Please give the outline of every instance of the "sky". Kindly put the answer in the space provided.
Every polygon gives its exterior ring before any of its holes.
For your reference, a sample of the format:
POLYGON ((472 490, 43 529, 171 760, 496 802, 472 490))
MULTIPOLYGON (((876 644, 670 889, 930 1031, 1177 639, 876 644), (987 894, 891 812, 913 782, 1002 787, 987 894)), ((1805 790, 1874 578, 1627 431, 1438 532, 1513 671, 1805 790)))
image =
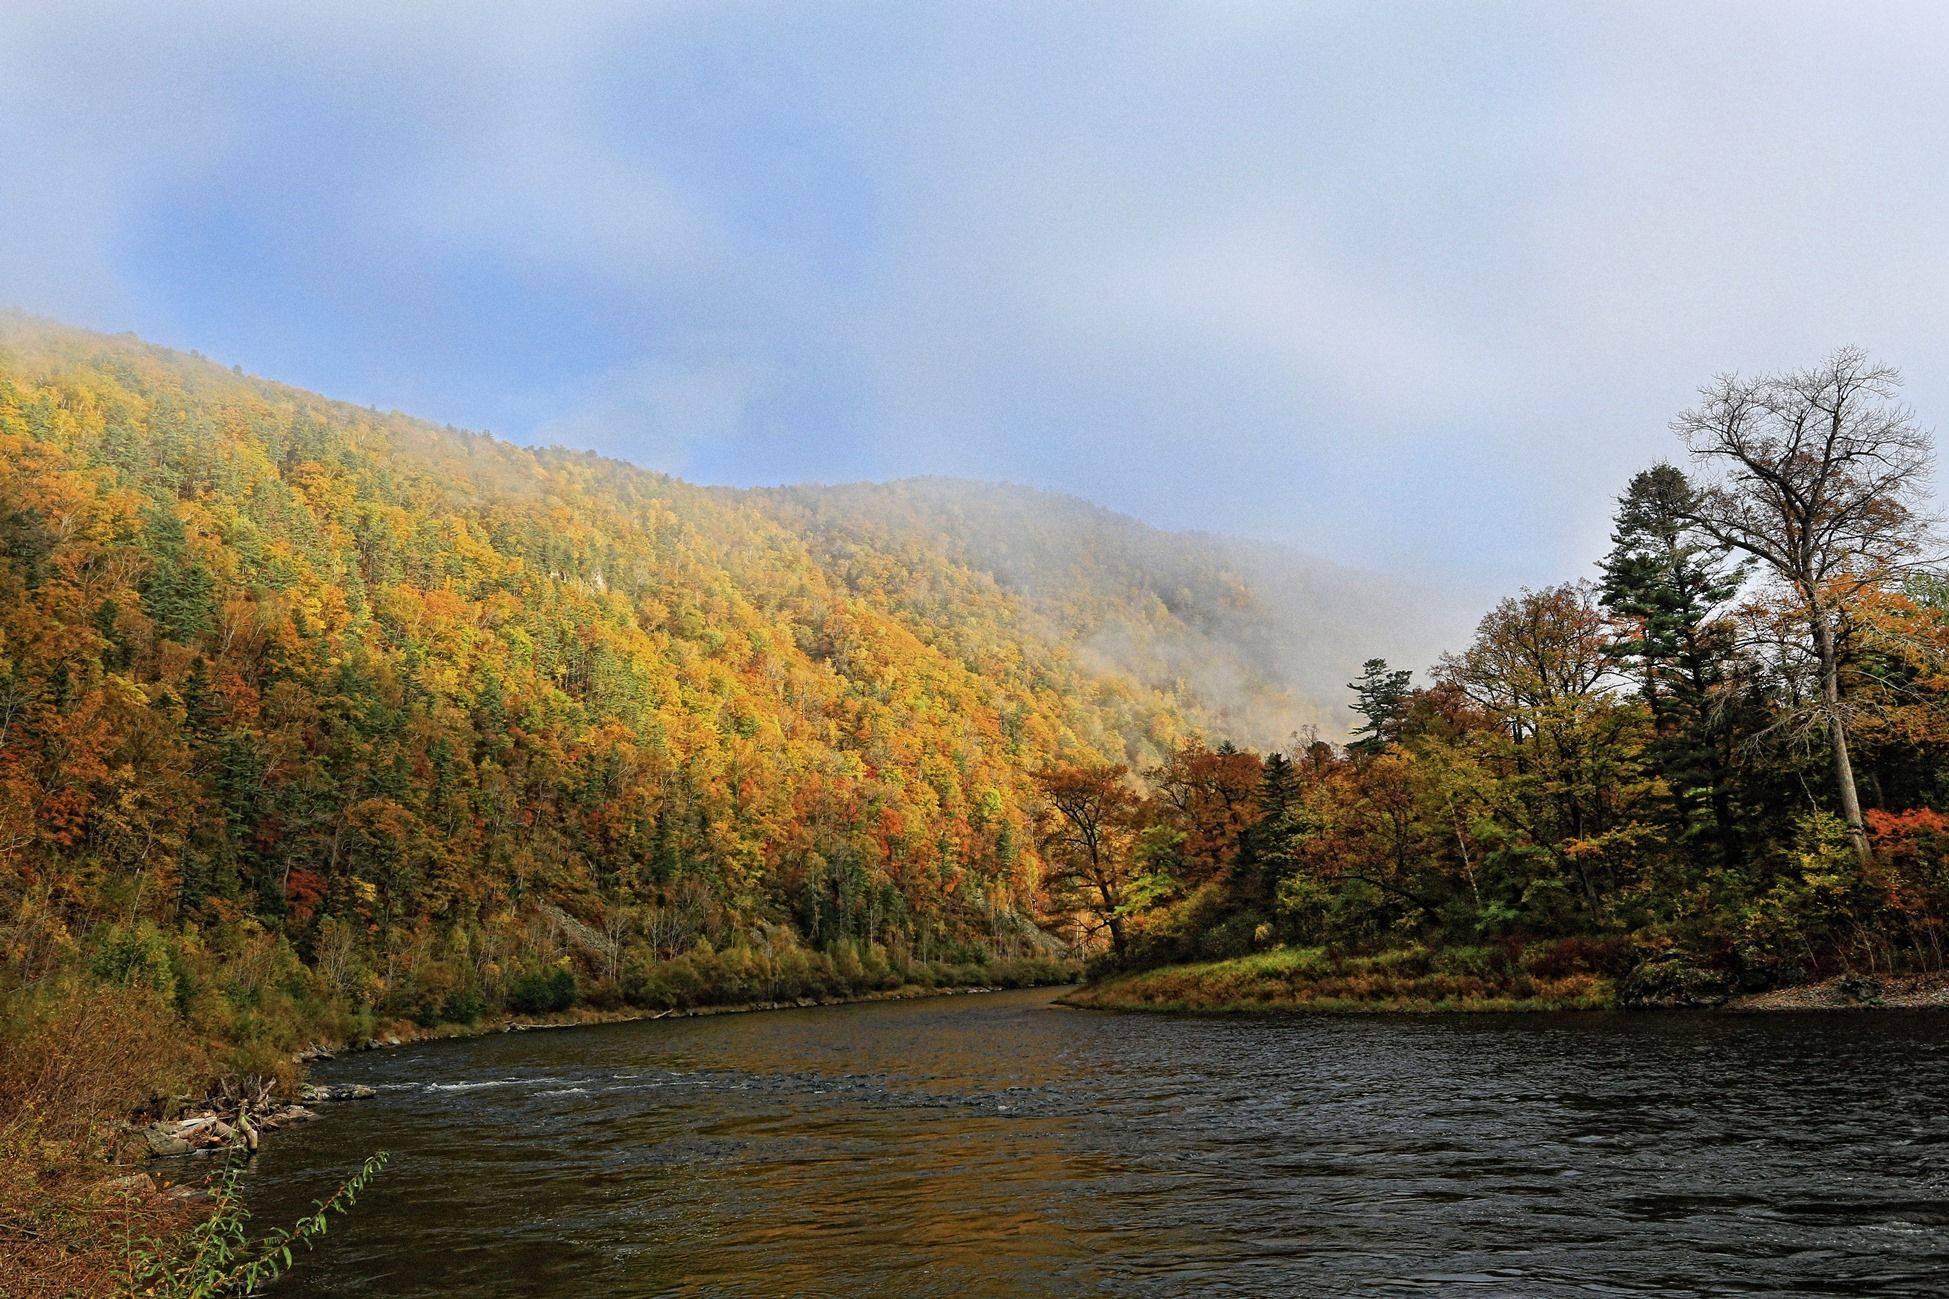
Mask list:
POLYGON ((1484 597, 1586 573, 1605 547, 1611 503, 1632 471, 1679 452, 1667 424, 1716 372, 1798 368, 1849 342, 1900 368, 1924 424, 1949 417, 1949 8, 1928 4, 1090 4, 230 5, 13 2, 0 18, 0 304, 174 345, 326 394, 532 442, 587 447, 696 480, 742 485, 954 474, 1067 490, 1157 524, 1277 541, 1335 562, 1423 577, 1484 597))

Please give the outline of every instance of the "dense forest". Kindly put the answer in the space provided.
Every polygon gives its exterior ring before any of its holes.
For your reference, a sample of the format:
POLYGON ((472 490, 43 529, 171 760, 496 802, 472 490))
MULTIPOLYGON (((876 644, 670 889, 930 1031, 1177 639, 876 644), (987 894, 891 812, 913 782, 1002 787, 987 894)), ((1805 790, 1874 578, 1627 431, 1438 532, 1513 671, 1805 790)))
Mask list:
POLYGON ((739 494, 764 505, 829 563, 865 553, 875 565, 904 564, 898 587, 932 597, 906 606, 915 617, 955 619, 952 594, 932 585, 944 553, 954 568, 980 574, 1014 599, 1041 637, 1074 647, 1084 666, 1135 680, 1180 702, 1210 736, 1266 748, 1289 744, 1296 731, 1341 737, 1347 726, 1343 682, 1364 651, 1423 660, 1443 647, 1442 626, 1465 629, 1469 612, 1432 591, 1373 572, 1346 571, 1281 549, 1208 534, 1169 533, 1074 498, 1012 485, 932 478, 835 486, 793 487, 739 494))
MULTIPOLYGON (((510 1014, 836 996, 914 985, 1048 980, 1072 969, 1041 889, 1039 770, 1067 762, 1151 765, 1203 730, 1208 715, 1191 692, 1120 671, 982 572, 913 537, 883 547, 794 531, 777 500, 701 488, 586 453, 533 449, 322 399, 163 349, 13 317, 0 321, 0 1097, 0 1202, 27 1204, 45 1167, 99 1144, 97 1119, 227 1080, 288 1077, 298 1049, 510 1014)), ((1105 615, 1135 626, 1166 612, 1112 597, 1105 615)))
POLYGON ((1715 382, 1674 425, 1696 471, 1658 464, 1633 477, 1618 499, 1612 545, 1593 577, 1505 598, 1424 683, 1376 658, 1350 687, 1362 723, 1350 744, 1262 754, 1193 744, 1135 778, 1120 764, 1068 765, 1043 777, 1057 820, 1051 871, 1104 936, 1113 968, 1214 962, 1120 980, 1093 999, 1133 1004, 1686 1005, 1825 976, 1943 969, 1949 909, 1949 598, 1927 512, 1931 441, 1897 400, 1897 376, 1849 350, 1810 372, 1715 382))
POLYGON ((581 983, 609 995, 656 1001, 659 964, 694 949, 856 951, 921 962, 1048 952, 1039 917, 1036 770, 1060 761, 1153 762, 1199 729, 1199 702, 1085 657, 989 577, 915 541, 880 547, 805 537, 780 522, 777 502, 715 492, 586 454, 535 450, 329 402, 155 348, 13 320, 0 353, 0 833, 10 969, 29 976, 86 947, 97 967, 140 965, 194 1017, 215 992, 191 971, 258 947, 255 964, 313 971, 342 1005, 423 1019, 465 1016, 567 957, 581 983))

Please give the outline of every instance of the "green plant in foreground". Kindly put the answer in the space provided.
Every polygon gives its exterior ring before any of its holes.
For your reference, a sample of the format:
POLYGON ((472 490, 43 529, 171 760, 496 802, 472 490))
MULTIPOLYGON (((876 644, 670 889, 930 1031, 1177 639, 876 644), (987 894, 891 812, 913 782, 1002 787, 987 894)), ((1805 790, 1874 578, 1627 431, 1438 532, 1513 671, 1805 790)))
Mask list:
POLYGON ((367 1158, 356 1172, 327 1197, 316 1202, 313 1213, 252 1243, 247 1232, 248 1213, 240 1189, 242 1161, 233 1159, 220 1176, 214 1189, 214 1211, 180 1242, 146 1239, 133 1251, 129 1273, 129 1294, 167 1299, 228 1299, 259 1294, 292 1267, 298 1248, 309 1250, 327 1231, 331 1218, 347 1211, 388 1160, 388 1152, 380 1151, 367 1158))

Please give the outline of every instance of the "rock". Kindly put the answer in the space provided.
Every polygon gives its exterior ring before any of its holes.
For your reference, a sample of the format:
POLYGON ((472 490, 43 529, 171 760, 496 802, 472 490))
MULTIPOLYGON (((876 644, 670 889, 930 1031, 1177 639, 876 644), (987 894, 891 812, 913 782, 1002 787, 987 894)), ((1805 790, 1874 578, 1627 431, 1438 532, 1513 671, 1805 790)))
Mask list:
POLYGON ((215 1152, 229 1146, 239 1138, 236 1129, 222 1118, 212 1113, 189 1118, 152 1124, 145 1131, 145 1138, 153 1154, 164 1157, 215 1152))
POLYGON ((300 1089, 300 1100, 306 1105, 341 1101, 369 1099, 378 1095, 377 1090, 369 1085, 354 1083, 309 1084, 300 1089))
POLYGON ((156 1184, 150 1174, 143 1172, 135 1172, 111 1179, 104 1184, 108 1189, 128 1194, 141 1195, 153 1192, 156 1184))
POLYGON ((211 1195, 207 1188, 187 1183, 179 1183, 169 1187, 163 1192, 164 1198, 186 1202, 198 1202, 210 1200, 211 1195))
POLYGON ((188 1154, 192 1148, 189 1142, 181 1137, 165 1131, 162 1125, 155 1125, 145 1130, 145 1138, 152 1154, 158 1157, 170 1157, 188 1154))
POLYGON ((1620 981, 1617 996, 1619 1005, 1632 1009, 1684 1009, 1714 1007, 1724 1004, 1734 993, 1734 981, 1726 972, 1698 964, 1679 953, 1669 952, 1651 956, 1644 960, 1620 981))
POLYGON ((1877 1005, 1883 1000, 1883 991, 1880 982, 1872 977, 1856 974, 1845 974, 1834 979, 1831 985, 1835 993, 1845 1001, 1857 1005, 1877 1005))
POLYGON ((308 1120, 316 1117, 315 1112, 301 1105, 292 1104, 282 1106, 268 1112, 257 1121, 257 1125, 260 1130, 273 1130, 288 1124, 308 1120))

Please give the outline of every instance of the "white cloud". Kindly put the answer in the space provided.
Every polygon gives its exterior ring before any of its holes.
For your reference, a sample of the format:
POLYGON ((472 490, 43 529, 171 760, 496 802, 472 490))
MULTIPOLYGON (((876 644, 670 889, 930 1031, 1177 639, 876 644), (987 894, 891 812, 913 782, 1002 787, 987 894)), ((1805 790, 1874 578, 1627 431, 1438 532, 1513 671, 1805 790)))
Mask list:
POLYGON ((1924 418, 1949 410, 1949 380, 1928 368, 1949 342, 1945 230, 1948 19, 1931 6, 1558 7, 1129 5, 1110 23, 1092 8, 826 9, 596 6, 19 7, 0 13, 0 299, 110 325, 248 329, 270 359, 333 352, 313 377, 355 397, 488 413, 480 421, 740 481, 930 471, 991 474, 1074 490, 1157 519, 1275 536, 1345 560, 1465 568, 1483 583, 1557 578, 1601 550, 1611 496, 1633 467, 1673 450, 1665 421, 1714 370, 1799 364, 1846 340, 1908 367, 1924 418), (196 255, 198 237, 268 266, 277 300, 226 298, 196 255))

